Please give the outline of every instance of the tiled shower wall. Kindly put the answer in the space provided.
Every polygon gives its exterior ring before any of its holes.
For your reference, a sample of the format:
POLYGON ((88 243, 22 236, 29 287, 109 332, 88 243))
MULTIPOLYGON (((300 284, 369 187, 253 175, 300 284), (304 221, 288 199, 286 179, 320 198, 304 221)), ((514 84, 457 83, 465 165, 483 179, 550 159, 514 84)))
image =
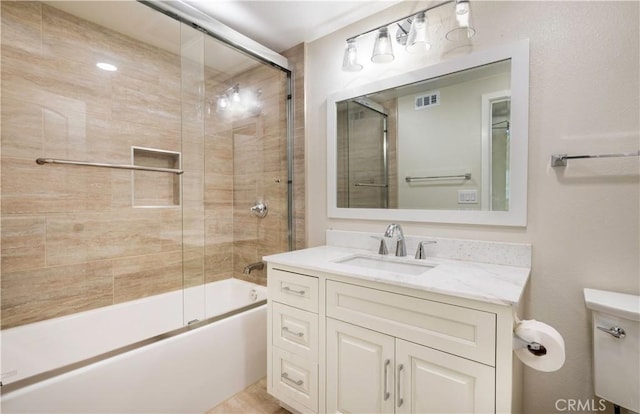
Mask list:
POLYGON ((379 188, 363 187, 356 187, 355 183, 379 184, 385 182, 384 169, 373 167, 381 165, 381 141, 384 136, 381 127, 381 116, 354 103, 337 105, 338 116, 337 129, 337 156, 336 199, 338 208, 384 208, 386 196, 388 203, 388 208, 398 208, 398 175, 396 158, 397 138, 397 99, 393 98, 381 103, 387 114, 386 138, 387 178, 387 194, 379 188))
POLYGON ((226 275, 266 285, 266 271, 253 270, 249 275, 243 274, 243 269, 249 264, 261 261, 262 256, 288 250, 287 212, 286 89, 286 75, 267 66, 259 65, 237 76, 218 82, 215 77, 206 79, 206 96, 214 96, 236 84, 244 91, 261 92, 261 107, 259 115, 231 114, 226 111, 213 111, 205 120, 206 155, 214 158, 206 160, 205 179, 208 188, 205 194, 205 224, 207 239, 207 275, 215 269, 223 269, 226 275), (266 202, 269 214, 263 218, 253 217, 249 209, 258 201, 266 202))
MULTIPOLYGON (((216 115, 206 117, 202 111, 198 129, 197 118, 182 116, 196 100, 187 85, 181 85, 181 70, 191 70, 179 56, 144 44, 37 2, 2 2, 2 265, 2 329, 161 293, 204 282, 241 275, 242 267, 266 254, 287 250, 286 219, 286 150, 282 96, 268 96, 279 82, 271 68, 260 66, 232 80, 248 87, 263 88, 264 115, 241 121, 213 122, 216 115), (132 171, 69 166, 35 165, 34 158, 49 157, 131 164, 131 145, 183 153, 183 206, 163 208, 132 208, 132 171), (112 54, 123 70, 111 74, 95 69, 95 55, 112 54), (271 209, 267 218, 261 221, 249 216, 249 207, 262 195, 271 209), (259 157, 265 172, 257 170, 259 157)), ((231 81, 202 69, 207 92, 231 81)), ((249 279, 265 284, 264 274, 252 272, 249 279)), ((179 32, 178 22, 166 29, 179 32)))
POLYGON ((131 164, 131 145, 180 152, 180 58, 74 17, 38 2, 10 2, 2 1, 2 243, 2 327, 6 328, 182 288, 181 208, 132 209, 132 171, 70 166, 36 165, 35 158, 45 157, 125 164, 131 164), (120 70, 114 74, 95 68, 96 56, 107 56, 118 62, 120 70))

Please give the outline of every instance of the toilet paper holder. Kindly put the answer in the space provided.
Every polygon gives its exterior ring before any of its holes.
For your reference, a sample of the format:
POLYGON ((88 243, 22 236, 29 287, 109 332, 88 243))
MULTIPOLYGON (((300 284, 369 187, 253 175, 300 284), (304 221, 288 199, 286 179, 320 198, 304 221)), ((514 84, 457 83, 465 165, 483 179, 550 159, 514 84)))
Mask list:
POLYGON ((529 352, 536 356, 543 356, 547 354, 547 351, 545 346, 537 342, 533 342, 527 341, 514 334, 513 336, 514 342, 514 349, 524 348, 526 347, 529 352))

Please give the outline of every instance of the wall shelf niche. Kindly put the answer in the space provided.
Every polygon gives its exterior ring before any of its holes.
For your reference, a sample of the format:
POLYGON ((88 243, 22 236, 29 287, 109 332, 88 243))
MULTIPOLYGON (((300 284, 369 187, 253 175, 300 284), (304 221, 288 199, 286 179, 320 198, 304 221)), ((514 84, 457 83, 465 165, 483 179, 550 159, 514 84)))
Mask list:
MULTIPOLYGON (((150 171, 132 171, 132 203, 133 207, 161 208, 174 207, 179 207, 181 198, 181 175, 175 174, 166 174, 150 171)), ((133 165, 140 166, 173 169, 181 169, 181 153, 157 149, 132 146, 131 151, 133 165)))

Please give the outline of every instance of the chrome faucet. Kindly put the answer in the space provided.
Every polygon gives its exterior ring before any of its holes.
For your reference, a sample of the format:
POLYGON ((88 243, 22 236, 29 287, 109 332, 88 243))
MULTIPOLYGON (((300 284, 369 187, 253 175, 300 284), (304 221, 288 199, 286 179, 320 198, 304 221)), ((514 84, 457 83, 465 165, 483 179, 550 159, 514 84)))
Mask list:
POLYGON ((419 241, 415 256, 416 259, 427 259, 426 250, 424 246, 424 245, 431 244, 437 244, 437 241, 419 241))
POLYGON ((264 262, 261 261, 259 262, 252 263, 246 266, 245 267, 243 270, 243 274, 247 274, 246 275, 250 274, 252 270, 260 270, 264 269, 264 262))
POLYGON ((406 247, 405 240, 402 228, 399 224, 393 223, 389 224, 385 232, 384 237, 390 238, 393 237, 397 230, 398 235, 397 238, 396 249, 395 256, 406 256, 406 247))

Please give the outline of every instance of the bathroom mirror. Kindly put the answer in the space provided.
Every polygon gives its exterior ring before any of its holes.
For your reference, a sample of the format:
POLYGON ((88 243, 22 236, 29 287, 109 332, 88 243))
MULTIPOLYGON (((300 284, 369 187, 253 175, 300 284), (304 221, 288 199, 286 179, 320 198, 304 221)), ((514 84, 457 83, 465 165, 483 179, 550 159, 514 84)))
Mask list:
POLYGON ((528 114, 528 40, 515 43, 477 52, 415 71, 375 82, 329 96, 327 101, 328 183, 328 217, 342 218, 526 226, 528 114))

